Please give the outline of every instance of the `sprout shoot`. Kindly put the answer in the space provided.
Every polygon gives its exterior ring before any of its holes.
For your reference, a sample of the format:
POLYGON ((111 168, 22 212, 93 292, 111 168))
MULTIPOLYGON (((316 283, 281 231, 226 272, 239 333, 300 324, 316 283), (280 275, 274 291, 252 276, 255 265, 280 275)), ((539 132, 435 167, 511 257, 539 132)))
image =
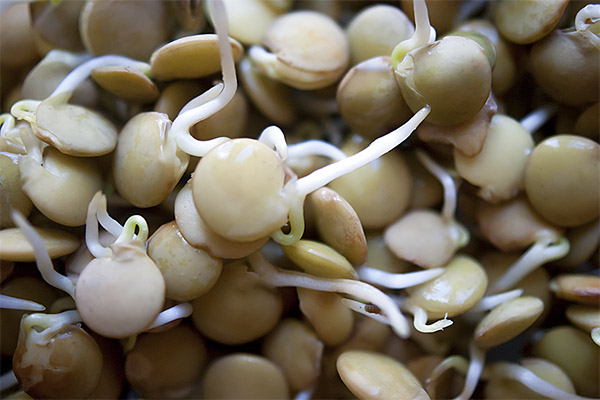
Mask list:
POLYGON ((427 116, 430 112, 430 107, 424 107, 415 114, 410 120, 400 127, 393 131, 375 140, 365 149, 358 153, 332 164, 326 166, 298 180, 296 184, 296 191, 298 195, 303 197, 336 179, 369 163, 387 153, 396 147, 409 137, 410 135, 427 116))
POLYGON ((392 289, 402 289, 421 284, 435 278, 444 272, 444 268, 434 268, 415 272, 405 273, 391 273, 375 268, 364 266, 358 270, 361 280, 374 284, 392 289))
POLYGON ((47 314, 37 313, 26 316, 21 322, 21 328, 27 336, 27 340, 32 342, 40 346, 46 346, 51 338, 66 325, 76 324, 82 322, 81 316, 79 314, 76 310, 71 310, 56 314, 47 314), (42 328, 41 331, 33 328, 42 328))
POLYGON ((558 110, 558 104, 547 104, 533 111, 522 118, 519 122, 524 129, 531 133, 535 132, 543 126, 558 110))
POLYGON ((523 294, 524 290, 522 289, 515 289, 509 291, 493 295, 490 295, 482 298, 469 312, 474 312, 476 313, 488 311, 506 302, 519 297, 523 294))
POLYGON ((575 29, 580 33, 586 37, 597 49, 600 49, 600 39, 595 33, 590 30, 591 26, 600 20, 600 5, 596 4, 589 4, 581 9, 577 14, 575 20, 575 29))
POLYGON ((213 148, 230 139, 222 137, 206 141, 199 141, 192 137, 189 130, 192 126, 216 113, 228 104, 234 96, 237 89, 237 80, 233 55, 229 41, 228 24, 223 2, 212 0, 209 4, 211 11, 211 17, 214 24, 218 39, 223 79, 222 89, 215 97, 216 89, 202 98, 209 101, 198 104, 200 99, 191 101, 196 107, 183 107, 187 110, 181 112, 173 122, 170 131, 174 137, 179 148, 190 155, 201 157, 213 148))
POLYGON ((89 204, 86 220, 86 227, 85 238, 88 249, 93 256, 97 258, 110 257, 112 253, 111 250, 101 245, 99 241, 98 220, 97 216, 103 194, 98 191, 89 204))
POLYGON ((539 238, 514 264, 508 268, 502 276, 492 283, 490 289, 490 293, 496 293, 510 289, 517 283, 538 267, 547 262, 564 257, 569 252, 570 246, 569 242, 565 237, 561 238, 557 241, 551 236, 539 238))
POLYGON ((46 307, 42 305, 33 301, 17 298, 10 296, 0 294, 0 308, 3 309, 26 310, 29 311, 44 311, 46 307))
POLYGON ((146 330, 150 330, 167 324, 174 321, 188 317, 193 313, 193 309, 190 303, 181 303, 161 312, 152 323, 148 326, 146 330))
POLYGON ((37 266, 44 280, 51 285, 64 291, 72 297, 74 297, 75 290, 75 286, 72 281, 68 278, 55 271, 51 260, 47 250, 40 236, 22 214, 17 211, 13 211, 11 215, 14 223, 21 231, 33 248, 37 266))
POLYGON ((470 342, 470 361, 463 390, 454 400, 465 400, 470 399, 474 392, 479 381, 485 362, 485 352, 477 347, 473 341, 470 342))
POLYGON ((565 391, 557 387, 546 381, 528 369, 517 364, 506 362, 499 362, 492 364, 489 368, 489 372, 495 376, 502 377, 511 380, 519 382, 531 390, 547 398, 571 400, 581 400, 588 399, 565 391))
POLYGON ((310 140, 288 146, 288 158, 300 158, 312 155, 316 155, 330 158, 335 161, 339 161, 345 159, 347 156, 342 151, 332 144, 319 140, 310 140))
POLYGON ((0 114, 0 136, 2 137, 6 136, 7 133, 15 127, 15 119, 12 115, 7 113, 2 113, 4 114, 0 114))
POLYGON ((600 346, 600 327, 594 327, 591 332, 591 337, 594 342, 599 346, 600 346))
POLYGON ((251 255, 248 259, 252 267, 259 275, 264 280, 274 286, 279 287, 299 287, 328 292, 334 292, 343 293, 373 304, 379 308, 389 320, 392 328, 400 337, 405 338, 409 336, 410 332, 408 323, 392 299, 376 288, 361 281, 344 279, 329 279, 312 276, 308 274, 290 271, 284 271, 275 267, 266 260, 262 253, 258 252, 251 255))
POLYGON ((412 37, 399 43, 394 49, 391 56, 392 63, 395 68, 402 60, 406 54, 415 49, 434 42, 436 37, 435 29, 430 24, 428 12, 425 0, 417 0, 413 1, 414 9, 415 31, 412 37))
POLYGON ((288 148, 283 131, 278 127, 273 125, 265 128, 257 140, 265 144, 276 151, 282 160, 286 160, 288 156, 288 148))

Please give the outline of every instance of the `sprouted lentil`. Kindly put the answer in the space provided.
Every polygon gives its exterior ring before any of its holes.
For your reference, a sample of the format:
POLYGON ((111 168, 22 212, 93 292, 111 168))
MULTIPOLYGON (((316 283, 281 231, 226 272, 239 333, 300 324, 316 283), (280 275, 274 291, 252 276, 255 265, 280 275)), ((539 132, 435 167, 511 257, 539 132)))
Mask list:
POLYGON ((400 398, 599 397, 600 323, 598 269, 599 161, 600 5, 563 0, 489 2, 404 0, 386 5, 352 1, 259 0, 52 2, 7 0, 0 3, 0 55, 2 108, 0 116, 0 304, 2 363, 0 397, 69 398, 167 397, 172 398, 400 398))

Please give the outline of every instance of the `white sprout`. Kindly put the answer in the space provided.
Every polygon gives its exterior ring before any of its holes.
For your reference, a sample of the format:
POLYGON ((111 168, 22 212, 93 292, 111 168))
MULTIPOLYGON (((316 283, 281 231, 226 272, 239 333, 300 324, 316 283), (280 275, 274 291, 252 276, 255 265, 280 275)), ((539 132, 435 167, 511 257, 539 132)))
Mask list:
POLYGON ((465 358, 461 356, 457 355, 453 355, 446 358, 436 366, 427 378, 425 382, 425 388, 428 394, 433 398, 437 398, 436 394, 436 386, 437 382, 443 374, 447 371, 452 368, 465 375, 467 375, 468 368, 469 364, 465 358))
POLYGON ((211 17, 217 34, 223 78, 222 90, 215 96, 218 89, 215 89, 202 99, 207 101, 200 104, 200 100, 193 99, 194 108, 186 106, 186 111, 179 114, 173 122, 170 131, 173 135, 179 148, 190 155, 200 157, 205 155, 209 150, 231 139, 225 137, 221 137, 205 141, 201 141, 192 137, 189 130, 192 126, 216 113, 228 104, 234 96, 237 89, 237 79, 233 54, 229 41, 228 25, 226 12, 222 1, 211 0, 209 4, 211 17))
POLYGON ((366 283, 357 280, 341 279, 331 279, 316 277, 308 274, 291 271, 285 271, 277 268, 268 262, 262 253, 258 252, 249 256, 248 259, 255 272, 265 281, 276 287, 301 287, 321 291, 343 293, 364 301, 368 302, 376 306, 382 311, 389 321, 392 328, 400 337, 407 338, 410 334, 409 324, 392 299, 380 290, 366 283))
POLYGON ((417 112, 408 122, 391 132, 375 140, 365 149, 353 155, 319 169, 304 177, 298 180, 296 184, 295 191, 299 196, 304 197, 314 191, 326 185, 332 181, 367 164, 389 152, 407 139, 410 135, 427 116, 431 112, 428 105, 417 112))
POLYGON ((54 334, 63 329, 65 325, 73 325, 82 322, 82 319, 77 310, 71 310, 56 314, 46 314, 38 313, 27 315, 21 322, 21 328, 27 336, 27 341, 30 341, 40 346, 46 346, 54 334), (34 327, 43 328, 42 332, 34 329, 34 327))
POLYGON ((470 313, 476 313, 488 311, 504 303, 517 298, 523 294, 524 290, 522 289, 516 289, 493 295, 486 296, 481 299, 478 303, 469 310, 470 313))
POLYGON ((69 97, 76 88, 84 81, 88 78, 93 70, 100 67, 111 66, 120 66, 132 68, 139 70, 145 74, 150 74, 150 65, 147 63, 131 59, 127 57, 116 55, 104 55, 93 58, 83 63, 71 71, 53 92, 49 97, 53 97, 64 93, 68 93, 69 97))
POLYGON ((470 361, 464 385, 462 392, 453 400, 466 400, 470 399, 475 390, 480 378, 485 362, 485 352, 481 349, 477 347, 473 341, 470 342, 470 361))
POLYGON ((519 121, 520 125, 526 130, 531 133, 535 132, 539 129, 557 112, 559 108, 557 104, 547 104, 531 112, 524 117, 519 121))
POLYGON ((276 151, 281 159, 285 161, 288 156, 288 148, 283 131, 278 127, 273 125, 268 127, 263 130, 258 139, 259 142, 263 143, 276 151))
POLYGON ((12 369, 11 370, 5 373, 0 376, 0 392, 3 392, 13 387, 18 385, 18 381, 12 369))
POLYGON ((489 368, 490 373, 494 376, 516 381, 522 384, 531 390, 547 398, 569 400, 591 400, 590 398, 582 397, 565 391, 544 380, 528 369, 517 364, 506 362, 498 362, 487 368, 489 368))
POLYGON ((10 296, 0 294, 0 308, 5 309, 21 310, 32 311, 43 311, 47 308, 41 304, 28 300, 17 298, 10 296))
POLYGON ((597 49, 600 49, 600 38, 593 32, 589 29, 592 25, 600 20, 600 4, 589 4, 581 9, 577 14, 575 20, 575 29, 580 33, 586 37, 597 49))
POLYGON ((496 293, 507 290, 511 288, 529 274, 544 263, 564 257, 569 252, 570 246, 569 242, 565 237, 561 238, 557 241, 551 234, 540 238, 513 264, 505 271, 503 275, 493 282, 490 288, 490 293, 496 293))
POLYGON ((448 172, 447 172, 422 150, 416 150, 416 156, 429 172, 436 177, 443 187, 444 198, 444 202, 442 210, 442 217, 445 223, 449 224, 453 221, 457 203, 457 191, 455 182, 448 172))
POLYGON ((7 113, 2 113, 4 114, 0 114, 0 136, 4 136, 15 127, 16 120, 15 119, 11 114, 7 113))
POLYGON ((68 278, 55 271, 50 257, 42 239, 33 227, 20 212, 13 210, 11 214, 13 222, 21 231, 27 240, 33 248, 37 266, 44 280, 51 285, 64 291, 72 297, 74 297, 75 290, 75 286, 72 281, 68 278))
POLYGON ((110 216, 107 211, 107 202, 106 195, 102 194, 97 207, 96 214, 98 221, 103 228, 116 238, 120 236, 123 230, 123 226, 117 221, 110 216))
POLYGON ((401 42, 395 47, 392 53, 392 62, 395 68, 401 61, 408 52, 420 47, 434 42, 436 38, 436 30, 431 26, 426 5, 425 0, 414 0, 413 3, 414 9, 415 31, 413 35, 408 39, 401 42))
POLYGON ((391 289, 402 289, 418 285, 426 282, 439 276, 444 272, 444 268, 433 268, 415 272, 405 273, 391 273, 375 268, 364 266, 358 270, 359 277, 364 281, 391 289))
POLYGON ((188 317, 193 313, 193 309, 190 303, 181 303, 161 312, 156 318, 146 329, 146 331, 162 326, 174 321, 188 317))
POLYGON ((335 161, 339 161, 347 158, 346 154, 342 152, 339 148, 327 142, 320 140, 310 140, 288 146, 288 158, 300 158, 313 155, 327 157, 335 161))
POLYGON ((380 314, 375 312, 371 312, 366 309, 367 304, 358 301, 345 298, 341 298, 341 302, 348 308, 353 311, 366 316, 375 320, 383 324, 390 325, 389 320, 384 316, 380 314))
POLYGON ((97 258, 103 258, 112 256, 112 251, 108 248, 101 245, 99 240, 98 219, 98 210, 103 196, 101 192, 97 192, 90 202, 87 213, 85 238, 88 249, 93 256, 97 258))
POLYGON ((413 325, 416 330, 423 333, 433 333, 444 329, 452 325, 453 321, 447 318, 448 314, 445 315, 444 318, 427 325, 428 317, 426 310, 416 305, 409 300, 402 303, 402 308, 405 310, 413 314, 413 325))

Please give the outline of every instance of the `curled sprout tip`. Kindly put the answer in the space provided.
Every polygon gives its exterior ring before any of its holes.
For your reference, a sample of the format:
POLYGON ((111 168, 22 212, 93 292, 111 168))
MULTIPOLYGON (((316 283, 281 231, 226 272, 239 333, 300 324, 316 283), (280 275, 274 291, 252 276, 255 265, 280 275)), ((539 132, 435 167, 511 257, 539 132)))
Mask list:
POLYGON ((120 236, 123 230, 123 226, 117 221, 110 216, 107 211, 107 200, 106 195, 102 194, 101 199, 100 197, 96 215, 101 226, 113 236, 116 237, 120 236))
POLYGON ((288 217, 290 230, 286 235, 280 228, 271 234, 271 238, 280 245, 292 245, 301 239, 304 233, 305 226, 304 215, 304 204, 305 196, 295 196, 294 187, 297 178, 293 177, 286 185, 283 192, 288 201, 289 207, 288 217))
POLYGON ((427 324, 428 318, 427 312, 422 308, 413 304, 409 301, 406 301, 403 307, 413 314, 413 325, 416 330, 422 333, 433 333, 445 329, 453 324, 452 320, 447 319, 447 312, 444 318, 435 322, 431 324, 427 324))
POLYGON ((1 294, 0 295, 0 308, 5 309, 9 309, 31 311, 45 311, 46 307, 41 304, 28 300, 18 298, 1 294))
POLYGON ((150 330, 167 324, 174 321, 188 317, 193 313, 193 309, 190 303, 181 303, 161 312, 156 318, 145 330, 150 330))
POLYGON ((74 297, 75 290, 75 286, 71 280, 65 276, 55 271, 46 247, 41 237, 33 227, 20 212, 13 210, 11 214, 12 219, 15 224, 21 231, 27 240, 33 248, 36 261, 37 267, 46 282, 55 287, 64 291, 72 297, 74 297))
POLYGON ((258 139, 258 141, 262 143, 275 150, 278 154, 281 159, 285 161, 288 156, 288 148, 283 131, 278 127, 273 125, 268 127, 263 130, 258 139))
POLYGON ((115 243, 125 242, 129 242, 134 240, 138 240, 141 244, 145 246, 146 241, 148 237, 149 229, 146 220, 142 216, 138 215, 133 215, 127 219, 120 235, 116 239, 115 243), (136 233, 136 227, 138 232, 136 233))
POLYGON ((402 289, 418 285, 426 282, 439 276, 444 272, 444 268, 438 268, 428 269, 421 271, 399 274, 391 273, 374 268, 363 266, 358 271, 360 278, 364 281, 392 289, 402 289))

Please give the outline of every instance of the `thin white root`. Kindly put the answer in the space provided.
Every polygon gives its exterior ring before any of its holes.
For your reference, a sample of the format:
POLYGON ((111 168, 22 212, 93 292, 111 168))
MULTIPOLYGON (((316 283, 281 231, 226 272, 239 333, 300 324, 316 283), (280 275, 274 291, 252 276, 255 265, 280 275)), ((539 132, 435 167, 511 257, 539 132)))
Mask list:
POLYGON ((417 112, 411 119, 402 126, 391 132, 375 140, 366 148, 358 153, 319 169, 304 177, 298 180, 296 190, 299 195, 305 196, 318 189, 326 185, 333 180, 353 171, 373 161, 392 150, 408 138, 411 134, 427 116, 430 112, 430 107, 425 107, 417 112))
POLYGON ((193 311, 193 309, 190 303, 181 303, 166 310, 162 311, 150 325, 146 329, 146 331, 165 325, 171 322, 176 320, 185 318, 191 315, 193 311))
POLYGON ((550 261, 564 257, 569 251, 570 247, 569 241, 565 238, 561 238, 554 244, 555 239, 551 237, 546 237, 540 239, 532 246, 512 265, 506 270, 504 274, 491 285, 490 292, 493 294, 510 289, 530 273, 543 264, 550 261))
POLYGON ((55 271, 50 257, 42 239, 34 228, 20 212, 13 210, 11 214, 14 224, 20 229, 27 240, 33 248, 37 266, 42 276, 46 282, 55 287, 64 291, 72 297, 74 297, 75 290, 75 286, 69 278, 55 271))
POLYGON ((543 126, 558 110, 558 105, 554 104, 547 104, 533 111, 522 118, 519 122, 524 129, 531 133, 535 132, 543 126))
POLYGON ((262 253, 258 252, 249 256, 248 259, 255 272, 265 281, 276 287, 301 287, 321 291, 343 293, 372 304, 378 307, 388 319, 393 330, 402 338, 407 338, 410 334, 410 330, 409 323, 391 298, 376 288, 366 283, 357 280, 341 279, 331 279, 316 277, 308 274, 291 271, 284 271, 275 267, 266 260, 262 253))
POLYGON ((268 127, 263 130, 258 139, 262 143, 263 143, 276 151, 281 159, 285 161, 288 157, 288 146, 286 142, 284 134, 280 128, 274 125, 268 127))
POLYGON ((99 258, 106 258, 112 256, 112 251, 108 248, 101 245, 99 239, 98 220, 97 216, 102 196, 102 192, 98 191, 94 196, 89 204, 86 219, 86 228, 85 237, 87 248, 94 257, 99 258))
POLYGON ((2 113, 4 114, 0 114, 0 136, 4 136, 11 130, 15 127, 16 121, 14 117, 11 114, 7 113, 2 113))
POLYGON ((575 29, 580 33, 586 37, 596 48, 600 49, 600 38, 593 32, 589 30, 590 26, 597 22, 600 18, 600 4, 590 4, 581 9, 577 14, 575 20, 575 29))
POLYGON ((43 311, 47 308, 40 304, 33 301, 22 299, 0 294, 0 308, 5 309, 9 309, 31 311, 43 311))
POLYGON ((146 63, 134 60, 123 56, 115 55, 104 55, 88 60, 71 71, 48 98, 65 93, 72 93, 83 81, 89 77, 93 69, 106 66, 123 66, 137 69, 145 73, 150 72, 150 65, 146 63))
POLYGON ((340 301, 351 310, 358 313, 366 316, 386 325, 390 325, 389 320, 384 316, 382 314, 370 312, 366 309, 367 304, 354 300, 344 298, 340 301))
POLYGON ((474 342, 471 342, 470 347, 470 361, 463 390, 454 400, 467 400, 471 398, 478 384, 485 362, 485 352, 476 346, 474 342))
MULTIPOLYGON (((231 139, 222 137, 206 141, 197 140, 190 135, 189 129, 195 124, 215 114, 228 104, 234 96, 237 89, 237 80, 233 55, 229 39, 227 16, 224 5, 222 1, 211 0, 209 4, 211 17, 217 34, 223 78, 223 87, 217 96, 204 103, 200 104, 196 99, 192 100, 195 105, 194 109, 186 106, 187 110, 179 114, 172 124, 170 132, 174 137, 179 148, 192 156, 202 157, 211 149, 231 139)), ((215 92, 211 92, 207 99, 213 96, 215 92)))
POLYGON ((524 290, 522 289, 515 289, 510 291, 492 295, 486 296, 481 299, 476 305, 469 310, 469 312, 485 312, 490 310, 496 307, 501 304, 519 297, 523 294, 524 290))
POLYGON ((528 369, 517 364, 506 362, 498 362, 493 364, 489 367, 489 371, 493 376, 500 377, 519 382, 531 390, 545 397, 553 399, 576 400, 591 400, 590 398, 582 397, 565 391, 544 380, 528 369))
POLYGON ((103 193, 98 204, 98 208, 96 214, 98 221, 103 228, 116 238, 120 236, 123 230, 123 226, 117 221, 110 216, 107 211, 107 201, 106 197, 103 193))
POLYGON ((416 150, 416 156, 429 172, 436 177, 443 187, 444 199, 444 203, 442 209, 442 217, 445 223, 449 224, 453 221, 457 203, 457 191, 455 182, 448 172, 447 172, 428 155, 422 150, 416 150))
POLYGON ((444 272, 444 268, 438 268, 428 269, 420 271, 408 273, 391 273, 374 268, 363 266, 358 271, 361 280, 391 289, 402 289, 418 285, 426 282, 439 276, 444 272))
POLYGON ((315 155, 329 158, 335 161, 339 161, 348 157, 337 147, 331 144, 321 140, 310 140, 288 146, 288 158, 300 158, 315 155))

